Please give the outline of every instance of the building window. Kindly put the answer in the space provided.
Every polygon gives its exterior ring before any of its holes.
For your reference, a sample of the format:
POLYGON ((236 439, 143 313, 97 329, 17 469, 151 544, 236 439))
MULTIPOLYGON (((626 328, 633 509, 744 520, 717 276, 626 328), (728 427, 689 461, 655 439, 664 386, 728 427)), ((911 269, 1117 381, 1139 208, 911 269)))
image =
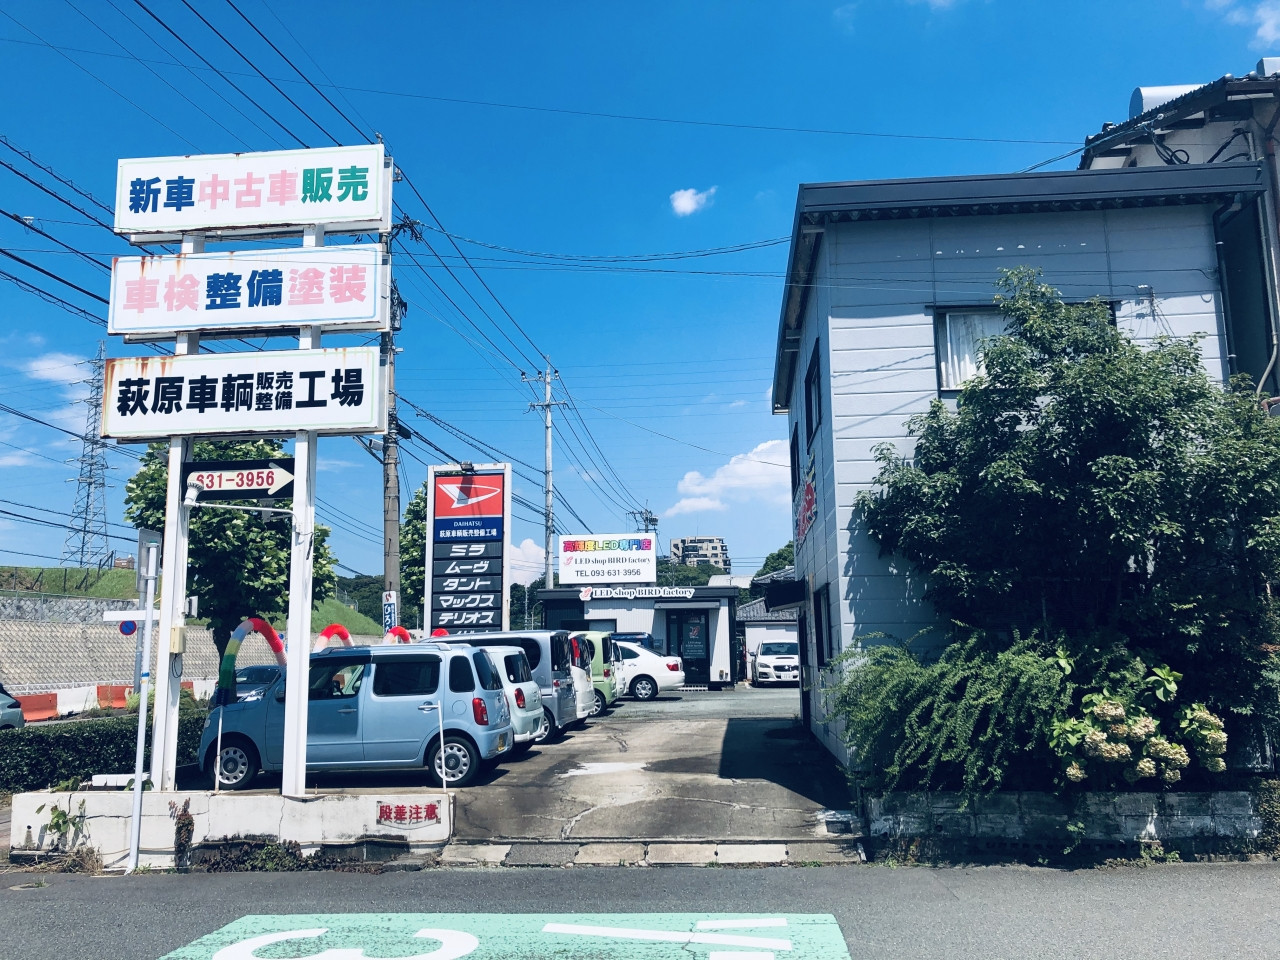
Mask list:
POLYGON ((965 381, 982 372, 979 350, 980 341, 1004 334, 1006 330, 1006 319, 1002 313, 992 310, 958 310, 939 312, 936 321, 936 340, 939 374, 939 386, 942 391, 958 391, 965 381))
POLYGON ((811 444, 822 418, 822 393, 821 386, 820 341, 815 343, 806 374, 804 390, 805 396, 805 409, 807 440, 811 444))
POLYGON ((813 620, 817 666, 824 667, 832 657, 831 642, 831 633, 829 619, 829 586, 825 585, 815 591, 813 600, 814 614, 813 620))
POLYGON ((801 480, 800 452, 798 434, 798 424, 793 429, 791 434, 789 455, 790 461, 791 490, 793 498, 799 489, 801 480))

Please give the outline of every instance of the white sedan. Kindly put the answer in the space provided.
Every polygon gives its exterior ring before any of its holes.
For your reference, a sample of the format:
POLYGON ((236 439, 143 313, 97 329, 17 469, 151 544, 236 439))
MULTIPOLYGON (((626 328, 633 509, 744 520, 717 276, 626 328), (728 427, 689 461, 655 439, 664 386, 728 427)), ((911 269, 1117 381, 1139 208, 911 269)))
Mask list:
POLYGON ((661 691, 679 688, 685 683, 685 675, 681 658, 661 656, 635 644, 615 640, 615 645, 622 658, 622 669, 623 691, 640 700, 654 700, 661 691))

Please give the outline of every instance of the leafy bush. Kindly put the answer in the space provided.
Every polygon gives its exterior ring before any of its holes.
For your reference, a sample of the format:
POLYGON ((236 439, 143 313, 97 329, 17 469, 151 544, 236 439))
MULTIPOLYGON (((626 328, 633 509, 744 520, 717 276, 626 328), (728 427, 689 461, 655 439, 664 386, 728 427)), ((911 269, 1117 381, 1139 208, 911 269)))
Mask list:
POLYGON ((1004 273, 999 302, 1008 331, 979 345, 983 372, 964 383, 954 410, 939 401, 907 424, 916 441, 910 460, 885 443, 875 450, 881 472, 857 501, 871 536, 925 582, 927 597, 946 621, 962 625, 937 663, 928 666, 903 653, 856 653, 835 705, 874 780, 913 789, 958 784, 968 792, 992 790, 1011 781, 1062 778, 1096 788, 1124 781, 1168 786, 1190 771, 1203 782, 1224 771, 1228 734, 1242 745, 1280 734, 1280 603, 1271 589, 1280 557, 1280 421, 1261 408, 1246 377, 1224 390, 1207 377, 1195 339, 1162 338, 1142 345, 1116 326, 1104 301, 1069 304, 1025 267, 1004 273), (1056 644, 1053 650, 1018 640, 1033 633, 1056 644), (1067 671, 1053 687, 1045 670, 1067 671))
POLYGON ((1071 691, 1059 666, 1041 653, 1034 640, 1020 640, 1003 650, 983 633, 975 633, 965 642, 951 645, 937 662, 924 663, 906 645, 873 647, 846 656, 846 669, 831 701, 831 709, 844 719, 847 737, 870 789, 952 789, 975 795, 1001 789, 1045 789, 1050 785, 1056 764, 1045 721, 1066 710, 1071 691))
MULTIPOLYGON (((132 773, 135 761, 137 728, 137 717, 123 717, 33 725, 19 729, 0 732, 0 792, 17 792, 40 789, 71 779, 84 780, 95 774, 132 773)), ((194 763, 206 714, 191 711, 180 713, 178 729, 178 764, 194 763)), ((150 736, 146 761, 150 764, 150 736)))

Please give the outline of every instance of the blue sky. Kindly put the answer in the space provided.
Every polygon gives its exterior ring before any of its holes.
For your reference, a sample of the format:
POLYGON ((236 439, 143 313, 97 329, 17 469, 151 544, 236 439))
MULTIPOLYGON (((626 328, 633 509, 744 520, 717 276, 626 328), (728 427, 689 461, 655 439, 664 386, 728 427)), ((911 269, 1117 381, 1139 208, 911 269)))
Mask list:
MULTIPOLYGON (((1048 3, 1005 0, 862 0, 852 3, 446 4, 235 1, 235 5, 363 131, 377 131, 502 305, 498 305, 438 232, 426 233, 467 289, 436 265, 429 270, 456 308, 404 257, 395 272, 409 305, 396 380, 402 396, 445 421, 540 469, 543 435, 518 372, 533 372, 525 354, 549 353, 582 417, 556 444, 557 486, 593 533, 629 530, 624 510, 646 505, 661 517, 660 536, 724 535, 738 572, 750 572, 790 535, 784 419, 771 416, 768 397, 786 243, 799 182, 1009 172, 1069 151, 1106 121, 1123 121, 1134 86, 1201 82, 1249 71, 1262 53, 1280 53, 1280 2, 1213 0, 1048 3), (639 260, 637 255, 745 246, 750 249, 693 257, 639 260)), ((304 143, 359 142, 356 132, 221 0, 199 3, 208 27, 180 2, 145 0, 145 6, 223 74, 210 70, 133 0, 0 0, 0 77, 7 92, 2 135, 61 177, 105 202, 112 196, 116 158, 270 149, 304 143), (237 49, 303 108, 309 120, 252 70, 237 49)), ((98 327, 0 277, 0 402, 77 433, 83 429, 84 361, 104 334, 98 327)), ((0 509, 0 565, 59 557, 65 530, 22 521, 37 516, 57 524, 73 503, 78 442, 46 426, 0 412, 0 509)), ((380 573, 381 468, 350 438, 321 441, 319 495, 340 561, 350 569, 380 573)), ((80 251, 107 257, 131 252, 108 232, 0 166, 0 206, 80 251)), ((106 273, 2 216, 0 247, 103 297, 106 273)), ((100 303, 7 257, 0 269, 103 317, 100 303)), ((526 579, 540 570, 541 522, 522 510, 513 525, 526 579)), ((101 209, 3 145, 0 159, 109 221, 101 209)), ((463 441, 405 411, 408 423, 449 453, 481 460, 463 441)), ((109 519, 119 525, 131 458, 113 451, 109 519)), ((405 459, 405 498, 426 476, 422 462, 405 459)), ((414 218, 431 220, 401 183, 395 195, 414 218)), ((540 503, 540 486, 521 477, 516 492, 540 503)), ((140 351, 110 342, 109 356, 140 351)), ((569 532, 586 532, 561 512, 569 532)))

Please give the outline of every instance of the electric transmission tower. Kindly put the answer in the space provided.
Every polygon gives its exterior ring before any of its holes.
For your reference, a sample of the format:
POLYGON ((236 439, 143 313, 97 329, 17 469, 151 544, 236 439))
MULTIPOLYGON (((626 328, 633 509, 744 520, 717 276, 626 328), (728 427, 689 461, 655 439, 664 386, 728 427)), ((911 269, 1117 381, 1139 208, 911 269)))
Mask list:
POLYGON ((105 495, 107 466, 104 442, 100 438, 100 420, 104 389, 105 343, 100 341, 96 356, 87 362, 93 372, 88 380, 89 394, 85 401, 87 408, 75 502, 69 521, 69 530, 63 547, 62 564, 83 568, 100 567, 107 562, 111 554, 108 543, 105 495))

